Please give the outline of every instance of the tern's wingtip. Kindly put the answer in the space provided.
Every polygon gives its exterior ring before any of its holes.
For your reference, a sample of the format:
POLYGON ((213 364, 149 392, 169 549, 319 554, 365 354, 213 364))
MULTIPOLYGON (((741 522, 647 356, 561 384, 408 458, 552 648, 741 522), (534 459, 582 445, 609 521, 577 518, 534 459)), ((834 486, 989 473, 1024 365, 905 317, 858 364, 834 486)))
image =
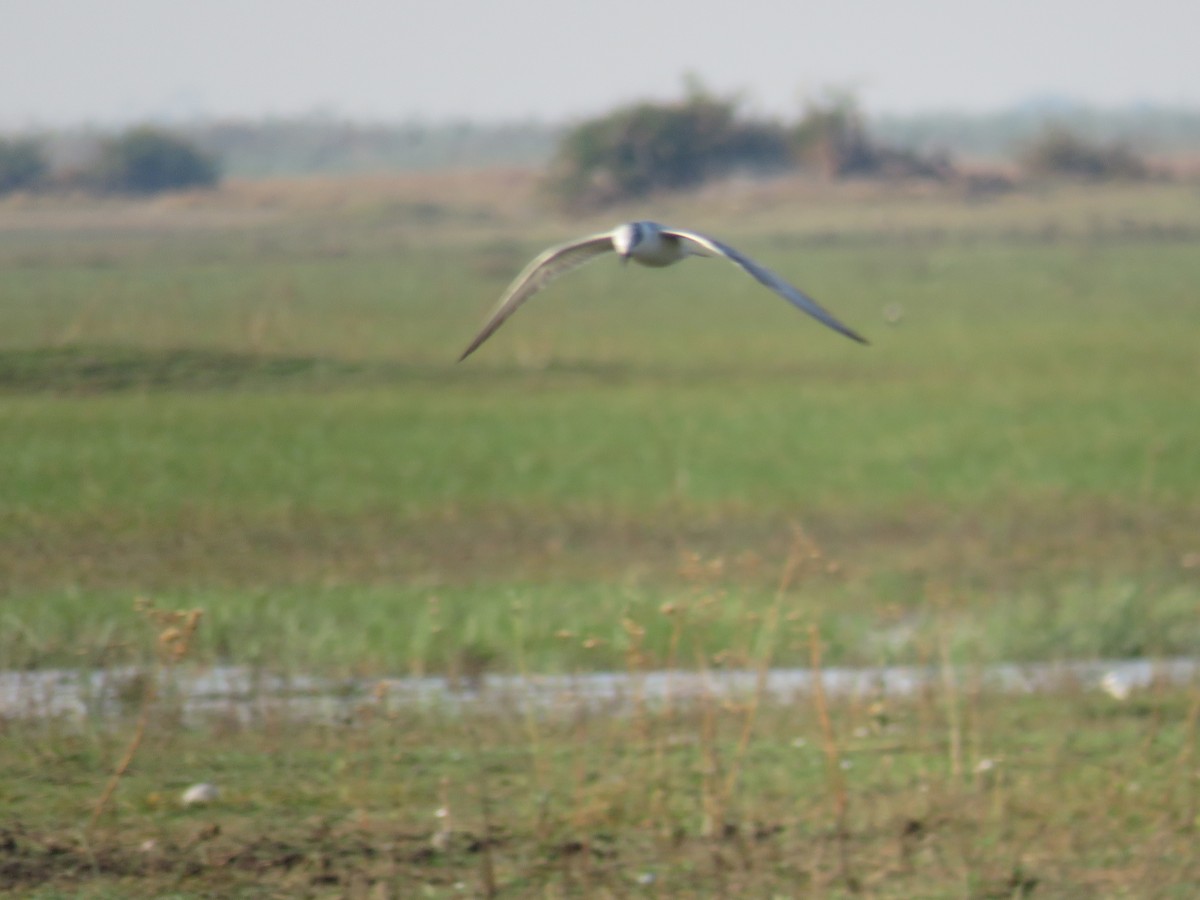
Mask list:
POLYGON ((479 348, 486 338, 483 336, 477 336, 465 349, 458 358, 457 362, 462 362, 479 348))

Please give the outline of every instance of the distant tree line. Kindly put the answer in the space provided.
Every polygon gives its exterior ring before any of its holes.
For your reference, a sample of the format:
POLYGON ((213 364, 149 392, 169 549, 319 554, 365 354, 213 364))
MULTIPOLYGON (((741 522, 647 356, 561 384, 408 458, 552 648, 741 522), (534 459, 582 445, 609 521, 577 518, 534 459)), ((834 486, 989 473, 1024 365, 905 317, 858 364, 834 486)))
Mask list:
POLYGON ((1200 109, 1157 105, 1137 104, 1116 108, 1098 108, 1062 99, 1046 98, 987 113, 948 112, 874 115, 871 121, 872 131, 887 143, 922 150, 942 148, 962 157, 987 161, 1010 161, 1050 131, 1066 131, 1089 143, 1104 146, 1135 138, 1141 153, 1162 156, 1195 156, 1200 150, 1200 109))
POLYGON ((567 127, 533 121, 497 124, 461 122, 354 123, 326 115, 244 121, 195 122, 170 128, 137 127, 114 135, 80 128, 0 139, 0 192, 62 190, 134 194, 213 185, 222 174, 249 177, 322 173, 366 172, 502 165, 547 167, 547 189, 554 202, 570 207, 611 202, 657 190, 679 190, 734 173, 768 173, 802 168, 827 178, 955 178, 959 153, 975 163, 1005 161, 1019 177, 1134 178, 1155 174, 1146 153, 1195 155, 1200 149, 1200 111, 1150 106, 1104 112, 1076 104, 1042 103, 987 115, 951 114, 865 117, 851 92, 826 91, 807 102, 792 122, 752 115, 734 98, 715 96, 693 80, 679 101, 637 103, 567 127), (1137 146, 1123 138, 1136 134, 1137 146))
MULTIPOLYGON (((798 120, 792 124, 743 115, 736 99, 715 97, 692 84, 682 101, 670 103, 638 103, 579 124, 563 135, 546 184, 552 197, 566 208, 595 206, 639 196, 649 191, 685 188, 738 171, 761 173, 790 169, 807 169, 827 178, 919 178, 945 180, 958 177, 958 170, 946 151, 910 149, 883 141, 869 129, 853 94, 831 90, 808 102, 798 120)), ((1062 127, 1049 126, 1026 142, 1016 156, 1021 172, 1029 177, 1144 178, 1152 169, 1128 142, 1091 140, 1062 127)))
POLYGON ((211 187, 219 180, 219 167, 215 157, 202 151, 191 142, 162 129, 142 125, 102 141, 89 161, 81 166, 55 170, 43 143, 34 138, 0 139, 0 194, 18 191, 63 190, 85 190, 96 193, 149 194, 172 190, 211 187))

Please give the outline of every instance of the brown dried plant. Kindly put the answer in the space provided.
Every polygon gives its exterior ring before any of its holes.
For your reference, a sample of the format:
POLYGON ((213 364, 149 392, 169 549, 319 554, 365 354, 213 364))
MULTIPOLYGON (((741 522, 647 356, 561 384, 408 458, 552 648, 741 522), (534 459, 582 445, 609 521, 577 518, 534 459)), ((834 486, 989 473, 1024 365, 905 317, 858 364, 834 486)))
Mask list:
POLYGON ((150 626, 156 630, 154 671, 141 696, 140 707, 133 734, 120 761, 95 805, 88 826, 88 833, 92 832, 109 804, 122 778, 130 767, 144 738, 151 711, 158 695, 158 686, 165 673, 187 657, 203 613, 201 609, 185 610, 164 610, 157 608, 151 600, 139 596, 134 602, 134 608, 150 626))

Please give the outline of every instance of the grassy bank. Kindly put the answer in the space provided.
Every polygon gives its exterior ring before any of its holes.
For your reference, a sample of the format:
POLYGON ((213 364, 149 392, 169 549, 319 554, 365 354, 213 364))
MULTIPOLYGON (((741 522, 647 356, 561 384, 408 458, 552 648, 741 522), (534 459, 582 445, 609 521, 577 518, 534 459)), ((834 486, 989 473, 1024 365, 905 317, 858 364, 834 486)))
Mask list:
POLYGON ((1 887, 20 897, 522 896, 744 896, 749 894, 826 897, 1188 896, 1200 881, 1193 846, 1199 795, 1191 772, 1195 765, 1195 698, 1164 686, 1123 702, 1068 686, 1044 696, 995 695, 969 680, 945 683, 915 697, 874 696, 821 704, 809 696, 781 705, 744 698, 623 707, 618 713, 563 707, 547 717, 499 699, 467 716, 367 702, 335 724, 321 725, 268 716, 247 726, 231 715, 181 727, 169 704, 157 706, 129 772, 92 828, 87 826, 108 773, 122 755, 134 726, 67 728, 53 722, 7 728, 0 752, 4 768, 1 887), (222 791, 213 803, 188 808, 179 802, 185 787, 204 779, 222 791))

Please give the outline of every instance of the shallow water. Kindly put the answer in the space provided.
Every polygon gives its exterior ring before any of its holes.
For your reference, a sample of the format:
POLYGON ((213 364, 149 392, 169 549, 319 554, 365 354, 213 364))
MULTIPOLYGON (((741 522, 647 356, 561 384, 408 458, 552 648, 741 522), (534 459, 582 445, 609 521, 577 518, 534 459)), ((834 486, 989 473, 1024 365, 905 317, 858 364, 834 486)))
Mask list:
MULTIPOLYGON (((755 690, 758 674, 750 671, 610 673, 534 676, 490 675, 476 684, 458 685, 439 677, 341 680, 266 674, 244 667, 220 666, 202 669, 184 668, 160 679, 160 696, 189 721, 217 714, 248 722, 278 716, 338 721, 370 707, 386 709, 416 706, 454 711, 510 711, 515 707, 549 713, 587 708, 621 714, 640 702, 656 704, 749 695, 755 690)), ((100 670, 45 670, 0 672, 0 718, 113 718, 135 707, 145 686, 145 673, 132 667, 100 670)), ((1117 699, 1159 683, 1186 684, 1200 674, 1200 659, 1174 659, 1005 664, 952 671, 959 689, 1025 693, 1068 688, 1105 691, 1117 699)), ((829 695, 870 697, 908 695, 930 686, 940 687, 948 676, 939 668, 897 666, 872 668, 831 668, 821 671, 822 685, 829 695)), ((764 696, 775 701, 803 700, 813 691, 814 675, 809 669, 773 669, 765 672, 764 696)))

